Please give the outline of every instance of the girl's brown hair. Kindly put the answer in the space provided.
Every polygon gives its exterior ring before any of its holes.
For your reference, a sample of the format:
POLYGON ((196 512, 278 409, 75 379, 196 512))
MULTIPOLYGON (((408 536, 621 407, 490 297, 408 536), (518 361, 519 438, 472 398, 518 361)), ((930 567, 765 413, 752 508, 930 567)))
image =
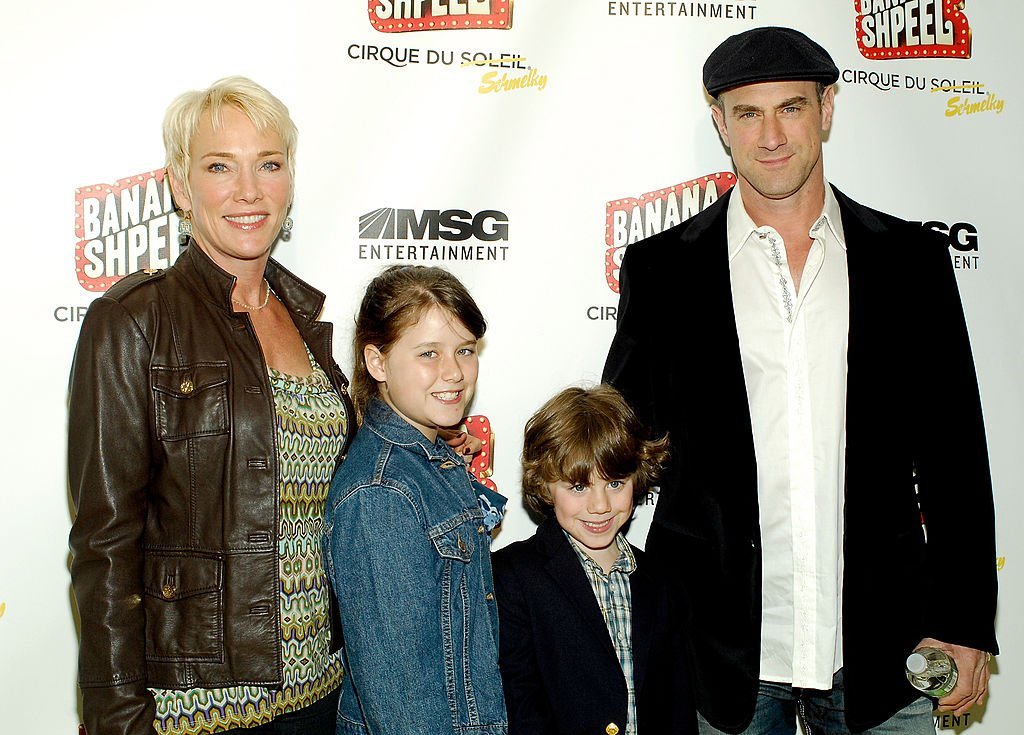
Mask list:
POLYGON ((350 391, 356 409, 357 421, 361 423, 363 414, 368 403, 379 391, 377 382, 368 372, 364 358, 364 348, 371 344, 385 354, 408 327, 412 326, 433 306, 438 306, 459 320, 476 339, 481 339, 486 331, 486 322, 476 303, 463 284, 450 272, 437 267, 394 265, 388 267, 368 284, 356 318, 353 340, 353 372, 350 391))

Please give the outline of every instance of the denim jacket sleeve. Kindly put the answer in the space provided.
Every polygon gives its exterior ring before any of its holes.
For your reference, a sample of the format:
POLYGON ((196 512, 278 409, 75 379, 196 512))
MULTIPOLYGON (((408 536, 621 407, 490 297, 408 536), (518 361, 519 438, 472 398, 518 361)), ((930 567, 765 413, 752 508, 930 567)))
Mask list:
POLYGON ((438 613, 439 585, 439 558, 410 499, 396 489, 374 485, 356 489, 334 508, 329 562, 338 597, 350 676, 357 693, 367 729, 374 735, 442 735, 455 733, 446 689, 441 626, 438 613))

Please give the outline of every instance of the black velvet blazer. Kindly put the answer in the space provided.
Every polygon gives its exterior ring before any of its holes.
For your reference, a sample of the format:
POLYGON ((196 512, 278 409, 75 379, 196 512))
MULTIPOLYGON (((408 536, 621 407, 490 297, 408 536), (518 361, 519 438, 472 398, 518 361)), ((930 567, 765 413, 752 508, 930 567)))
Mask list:
MULTIPOLYGON (((510 735, 613 735, 626 732, 627 685, 596 599, 578 557, 554 518, 544 521, 533 537, 510 545, 492 554, 499 615, 500 665, 508 713, 510 735)), ((634 548, 638 568, 630 575, 634 672, 639 733, 692 735, 697 729, 683 644, 683 620, 670 610, 666 589, 653 574, 642 551, 634 548)))
MULTIPOLYGON (((994 620, 996 593, 993 500, 979 393, 962 307, 946 244, 934 232, 862 206, 836 190, 847 247, 850 309, 849 314, 844 573, 844 676, 848 724, 854 732, 882 722, 916 697, 903 676, 903 658, 923 636, 995 652, 994 620)), ((648 558, 666 570, 689 613, 695 697, 699 711, 718 728, 736 733, 752 720, 759 669, 761 556, 755 454, 731 292, 727 239, 727 195, 706 210, 679 225, 629 247, 623 260, 617 330, 605 364, 604 379, 622 390, 641 418, 657 432, 668 432, 672 451, 646 547, 648 558)))

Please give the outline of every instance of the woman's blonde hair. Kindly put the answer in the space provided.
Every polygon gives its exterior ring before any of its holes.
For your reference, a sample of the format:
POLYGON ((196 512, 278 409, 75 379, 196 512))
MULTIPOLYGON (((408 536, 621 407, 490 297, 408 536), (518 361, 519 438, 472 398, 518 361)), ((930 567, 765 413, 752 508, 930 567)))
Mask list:
POLYGON ((264 87, 245 77, 231 76, 216 81, 207 89, 186 92, 174 100, 166 111, 163 126, 163 136, 166 154, 166 168, 190 195, 189 177, 191 144, 204 114, 208 112, 215 130, 221 123, 221 112, 226 104, 243 112, 260 132, 271 129, 281 136, 291 179, 294 183, 294 156, 297 143, 297 129, 290 117, 287 107, 264 87))

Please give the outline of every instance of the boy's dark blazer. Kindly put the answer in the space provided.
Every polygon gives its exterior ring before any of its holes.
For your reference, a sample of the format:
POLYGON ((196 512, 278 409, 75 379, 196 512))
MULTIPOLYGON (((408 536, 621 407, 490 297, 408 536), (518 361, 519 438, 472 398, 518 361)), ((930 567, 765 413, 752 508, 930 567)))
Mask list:
MULTIPOLYGON (((556 520, 550 517, 541 524, 533 537, 504 547, 492 555, 499 616, 500 664, 508 712, 510 735, 607 735, 626 731, 627 693, 625 680, 597 601, 579 559, 556 520)), ((666 589, 652 572, 639 549, 633 548, 638 567, 630 576, 634 672, 639 733, 685 735, 696 732, 696 721, 683 649, 681 620, 670 611, 666 589)))
MULTIPOLYGON (((878 725, 918 696, 905 680, 902 662, 924 636, 995 653, 996 578, 993 500, 981 406, 966 325, 946 242, 934 232, 858 204, 833 188, 839 206, 847 249, 849 308, 843 602, 846 721, 854 732, 878 725)), ((623 263, 617 329, 604 370, 604 379, 621 390, 644 422, 658 434, 669 433, 671 454, 645 548, 652 565, 665 569, 688 610, 695 700, 701 713, 719 729, 738 733, 751 721, 758 687, 761 614, 761 543, 754 444, 732 299, 727 236, 728 193, 706 210, 679 225, 628 247, 623 263)))

